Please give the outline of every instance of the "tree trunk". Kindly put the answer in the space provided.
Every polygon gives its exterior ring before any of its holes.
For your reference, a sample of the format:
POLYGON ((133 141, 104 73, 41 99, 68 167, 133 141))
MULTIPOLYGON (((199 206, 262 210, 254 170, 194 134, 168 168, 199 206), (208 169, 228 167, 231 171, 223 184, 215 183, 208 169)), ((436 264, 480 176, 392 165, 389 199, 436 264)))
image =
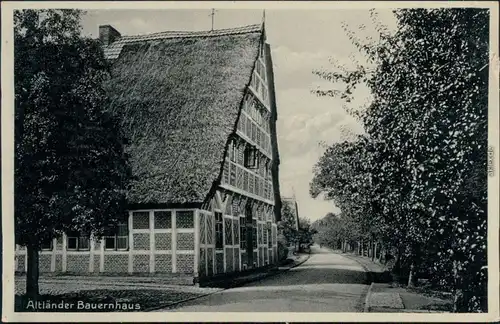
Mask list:
POLYGON ((372 247, 373 248, 372 257, 372 261, 375 261, 377 249, 377 244, 379 244, 375 242, 372 247))
POLYGON ((458 263, 455 259, 453 262, 453 268, 454 286, 455 286, 453 290, 453 313, 461 312, 466 311, 466 310, 464 306, 464 293, 462 289, 461 288, 460 282, 460 278, 458 275, 458 263))
POLYGON ((414 272, 414 268, 415 268, 413 261, 410 267, 410 270, 408 280, 408 282, 407 286, 410 287, 415 287, 415 281, 416 277, 414 272))
POLYGON ((26 289, 26 295, 30 298, 36 299, 39 294, 39 253, 38 249, 32 246, 28 245, 27 248, 27 266, 26 289))

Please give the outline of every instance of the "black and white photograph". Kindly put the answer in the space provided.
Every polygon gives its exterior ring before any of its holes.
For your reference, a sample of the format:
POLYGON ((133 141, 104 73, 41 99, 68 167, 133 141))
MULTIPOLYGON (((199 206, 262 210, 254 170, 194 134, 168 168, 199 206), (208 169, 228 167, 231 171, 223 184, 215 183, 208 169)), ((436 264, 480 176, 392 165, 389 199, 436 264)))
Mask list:
POLYGON ((306 2, 105 2, 2 2, 2 180, 3 322, 51 321, 233 321, 310 321, 499 321, 499 244, 498 2, 467 3, 306 2))

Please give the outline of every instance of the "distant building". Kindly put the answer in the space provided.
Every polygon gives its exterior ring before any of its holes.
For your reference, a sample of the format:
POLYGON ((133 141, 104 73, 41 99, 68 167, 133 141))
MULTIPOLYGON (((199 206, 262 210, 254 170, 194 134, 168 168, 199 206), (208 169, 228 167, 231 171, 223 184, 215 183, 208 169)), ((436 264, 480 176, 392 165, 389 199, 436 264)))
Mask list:
MULTIPOLYGON (((270 45, 266 43, 265 29, 263 24, 237 28, 200 32, 166 32, 137 36, 123 36, 109 25, 99 27, 100 39, 103 43, 105 56, 111 63, 111 79, 107 85, 111 98, 111 109, 122 118, 121 124, 130 141, 126 148, 130 158, 135 179, 128 196, 129 220, 119 225, 118 230, 98 241, 80 233, 68 233, 45 247, 40 256, 40 272, 92 273, 174 273, 203 278, 277 263, 277 228, 281 207, 278 177, 279 160, 276 131, 277 115, 270 45)), ((26 268, 26 251, 17 246, 16 269, 23 272, 26 268)))

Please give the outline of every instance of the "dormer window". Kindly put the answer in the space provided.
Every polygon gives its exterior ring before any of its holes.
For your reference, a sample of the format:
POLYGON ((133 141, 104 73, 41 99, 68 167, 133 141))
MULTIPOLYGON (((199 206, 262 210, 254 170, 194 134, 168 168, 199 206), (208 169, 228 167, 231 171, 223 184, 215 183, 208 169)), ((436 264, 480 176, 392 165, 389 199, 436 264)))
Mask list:
POLYGON ((252 145, 246 145, 244 157, 245 167, 250 169, 254 169, 258 168, 258 164, 257 153, 258 151, 256 147, 252 145))

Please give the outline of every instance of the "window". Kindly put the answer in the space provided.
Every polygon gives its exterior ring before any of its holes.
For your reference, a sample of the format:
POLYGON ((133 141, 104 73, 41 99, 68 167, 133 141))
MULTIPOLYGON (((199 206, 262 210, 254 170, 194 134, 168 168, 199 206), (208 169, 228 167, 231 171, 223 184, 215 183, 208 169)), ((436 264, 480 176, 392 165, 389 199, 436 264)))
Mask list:
POLYGON ((114 231, 111 231, 107 237, 106 235, 104 239, 105 241, 105 250, 128 250, 128 223, 119 223, 114 231))
POLYGON ((236 165, 232 164, 230 164, 229 167, 230 171, 230 175, 229 184, 232 186, 236 186, 236 165))
POLYGON ((215 222, 216 246, 215 244, 216 249, 223 249, 223 224, 222 213, 218 212, 215 212, 215 222))
POLYGON ((256 146, 248 145, 245 149, 244 156, 245 167, 248 168, 254 169, 258 167, 257 152, 256 146))
POLYGON ((52 250, 53 248, 53 240, 50 240, 41 244, 41 248, 42 252, 44 250, 52 250))
POLYGON ((89 235, 79 233, 79 232, 75 231, 71 231, 67 233, 67 244, 66 249, 68 250, 79 251, 88 251, 90 248, 90 239, 89 235))
POLYGON ((236 161, 237 151, 237 146, 234 140, 231 140, 229 144, 229 149, 228 147, 229 152, 229 156, 231 161, 235 162, 236 161))

